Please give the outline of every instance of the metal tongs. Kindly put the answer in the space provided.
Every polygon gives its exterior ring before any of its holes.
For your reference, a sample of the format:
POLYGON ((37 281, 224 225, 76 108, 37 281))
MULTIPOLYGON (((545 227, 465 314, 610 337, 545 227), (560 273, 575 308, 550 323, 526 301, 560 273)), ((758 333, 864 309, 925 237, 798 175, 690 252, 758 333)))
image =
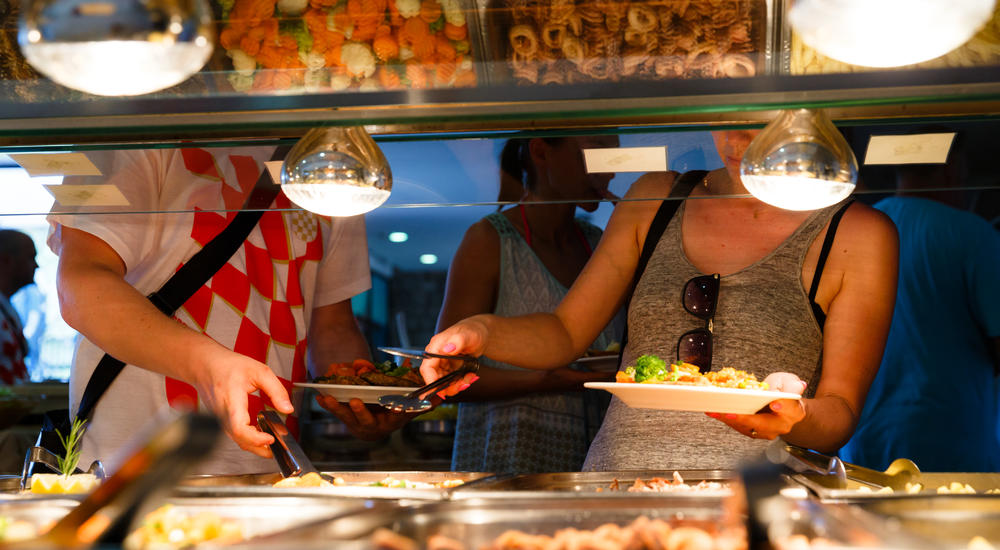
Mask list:
POLYGON ((305 452, 288 430, 278 413, 271 410, 264 410, 258 413, 257 420, 260 429, 274 437, 275 441, 270 446, 274 458, 278 464, 281 473, 284 478, 293 477, 300 477, 309 473, 315 473, 326 481, 333 483, 334 479, 329 475, 321 473, 308 458, 305 452))
MULTIPOLYGON (((774 463, 784 464, 800 474, 808 473, 819 474, 819 482, 823 487, 837 489, 848 489, 847 481, 850 480, 878 488, 889 487, 895 490, 905 490, 907 483, 918 481, 921 473, 916 464, 905 458, 896 459, 885 472, 870 469, 842 461, 839 457, 829 456, 776 439, 766 450, 766 457, 774 463)), ((793 477, 802 484, 814 489, 811 484, 814 476, 797 475, 793 477)))
POLYGON ((380 347, 379 350, 389 354, 414 359, 436 358, 463 361, 463 366, 422 387, 421 387, 406 395, 383 395, 378 400, 380 405, 394 412, 404 412, 409 413, 422 412, 433 408, 433 404, 427 398, 435 391, 446 386, 466 374, 478 372, 480 364, 477 357, 469 355, 449 355, 437 354, 419 350, 410 350, 398 348, 380 347))
MULTIPOLYGON (((22 470, 19 487, 20 491, 25 491, 28 487, 28 483, 32 473, 32 466, 35 464, 41 464, 47 467, 54 473, 61 473, 59 466, 59 457, 44 447, 35 445, 29 448, 26 454, 22 470)), ((97 478, 102 481, 107 477, 101 460, 94 460, 86 471, 81 471, 78 467, 75 473, 82 473, 93 474, 97 478)))
POLYGON ((175 418, 158 417, 133 439, 134 443, 127 450, 127 457, 118 469, 41 537, 3 547, 7 549, 36 548, 86 548, 99 543, 120 545, 124 537, 124 528, 145 503, 149 502, 163 491, 168 490, 211 451, 221 431, 218 420, 210 415, 191 413, 175 418))

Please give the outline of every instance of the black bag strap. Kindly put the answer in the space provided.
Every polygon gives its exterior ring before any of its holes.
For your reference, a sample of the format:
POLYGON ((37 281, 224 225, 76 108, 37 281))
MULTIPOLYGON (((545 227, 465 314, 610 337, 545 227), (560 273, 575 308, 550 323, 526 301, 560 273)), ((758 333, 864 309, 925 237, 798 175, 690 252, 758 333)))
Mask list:
POLYGON ((626 321, 621 340, 619 352, 619 365, 621 365, 622 357, 627 341, 628 332, 627 315, 632 295, 636 288, 659 241, 683 200, 692 192, 695 186, 707 176, 708 171, 702 170, 692 170, 682 174, 676 179, 667 199, 663 200, 654 217, 647 233, 628 294, 625 303, 626 321))
POLYGON ((829 221, 829 226, 826 233, 817 262, 808 297, 815 317, 822 331, 825 324, 826 315, 821 308, 815 301, 816 296, 827 258, 828 258, 841 218, 848 208, 854 201, 851 199, 838 209, 829 221))
MULTIPOLYGON (((280 186, 273 182, 268 170, 264 169, 243 208, 223 230, 185 263, 161 288, 147 297, 164 315, 171 316, 178 309, 235 254, 280 190, 280 186)), ((96 367, 84 390, 76 417, 85 420, 89 419, 98 401, 126 365, 106 352, 96 367)), ((290 148, 285 145, 276 149, 270 160, 282 160, 290 148)))

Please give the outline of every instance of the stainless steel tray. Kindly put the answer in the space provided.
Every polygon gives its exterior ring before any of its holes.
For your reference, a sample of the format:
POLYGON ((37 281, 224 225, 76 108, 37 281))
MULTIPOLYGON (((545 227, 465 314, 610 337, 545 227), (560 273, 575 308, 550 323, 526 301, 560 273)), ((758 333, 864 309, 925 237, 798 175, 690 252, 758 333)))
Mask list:
POLYGON ((646 496, 620 500, 580 495, 575 499, 557 498, 470 499, 421 504, 393 511, 375 510, 340 517, 330 521, 314 523, 255 541, 262 545, 282 543, 288 547, 301 548, 322 547, 342 549, 369 549, 372 535, 379 528, 387 529, 416 541, 421 548, 429 536, 442 535, 461 542, 467 550, 475 550, 487 545, 507 530, 550 535, 563 528, 594 529, 609 522, 625 526, 640 516, 667 519, 673 523, 697 526, 714 533, 729 532, 735 537, 743 537, 743 517, 727 516, 723 507, 715 503, 685 499, 668 499, 646 496))
MULTIPOLYGON (((506 498, 513 496, 520 498, 531 496, 543 498, 562 497, 576 497, 581 494, 604 497, 639 496, 676 496, 688 498, 720 498, 732 494, 729 489, 711 491, 631 492, 626 490, 638 479, 648 481, 654 478, 673 479, 674 470, 551 473, 516 475, 502 475, 484 478, 452 489, 451 498, 455 499, 497 497, 506 498), (611 488, 616 481, 619 487, 618 491, 611 488)), ((724 470, 677 470, 685 483, 694 484, 703 481, 726 483, 738 480, 735 472, 724 470)))
POLYGON ((313 496, 317 495, 371 499, 413 500, 445 500, 451 490, 442 488, 403 488, 372 486, 372 484, 389 477, 416 482, 435 483, 447 480, 458 479, 466 483, 493 475, 479 472, 375 471, 341 472, 329 471, 324 473, 344 479, 346 485, 320 488, 276 488, 272 485, 281 479, 280 473, 219 476, 196 476, 185 479, 175 491, 176 495, 208 497, 243 496, 313 496))
POLYGON ((766 504, 761 515, 766 524, 766 537, 773 550, 800 550, 812 548, 874 548, 908 550, 941 550, 939 546, 908 531, 903 527, 853 505, 845 503, 825 503, 815 500, 777 499, 766 504))
POLYGON ((934 542, 940 548, 966 549, 974 536, 983 537, 995 547, 1000 547, 1000 495, 960 495, 952 494, 886 498, 858 503, 854 506, 884 518, 890 523, 898 526, 903 530, 920 536, 934 542))
POLYGON ((941 472, 927 473, 921 472, 913 477, 911 481, 922 484, 922 490, 917 493, 909 494, 902 490, 880 493, 881 486, 847 478, 846 487, 840 487, 837 479, 831 476, 809 473, 800 473, 789 476, 791 480, 804 486, 822 500, 864 501, 891 498, 923 498, 936 495, 938 487, 947 486, 954 482, 970 485, 979 495, 991 490, 1000 489, 1000 473, 951 473, 941 472))

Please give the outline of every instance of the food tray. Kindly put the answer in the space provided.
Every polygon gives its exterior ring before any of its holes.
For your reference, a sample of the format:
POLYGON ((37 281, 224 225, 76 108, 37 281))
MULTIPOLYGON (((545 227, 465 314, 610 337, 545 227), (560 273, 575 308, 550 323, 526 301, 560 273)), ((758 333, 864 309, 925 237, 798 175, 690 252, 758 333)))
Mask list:
POLYGON ((901 529, 932 541, 939 548, 965 549, 969 547, 970 540, 976 536, 983 537, 994 547, 1000 546, 1000 495, 950 495, 884 498, 855 504, 862 509, 884 518, 901 529))
POLYGON ((482 68, 483 45, 478 12, 472 0, 453 0, 423 3, 419 0, 363 0, 295 2, 280 2, 291 11, 283 13, 275 0, 262 4, 248 0, 237 0, 233 3, 213 0, 213 8, 219 22, 218 44, 211 65, 221 67, 220 89, 244 93, 370 91, 484 86, 486 71, 482 68))
POLYGON ((675 525, 681 524, 699 527, 713 533, 742 539, 744 531, 742 518, 726 516, 719 504, 680 499, 673 500, 651 497, 620 500, 582 496, 574 499, 475 499, 422 504, 390 513, 370 511, 344 516, 331 521, 311 524, 282 533, 280 540, 290 547, 303 548, 327 546, 342 549, 371 549, 371 535, 379 528, 387 529, 423 544, 431 535, 442 535, 461 542, 465 549, 472 550, 483 548, 507 530, 518 530, 535 534, 551 535, 563 528, 594 529, 606 523, 626 525, 641 516, 668 520, 675 525))
POLYGON ((487 473, 467 472, 393 471, 332 472, 326 472, 333 477, 343 478, 347 485, 316 488, 276 488, 272 485, 282 478, 279 473, 214 476, 210 475, 189 477, 174 490, 176 494, 186 496, 216 497, 229 496, 279 496, 284 495, 311 496, 320 495, 372 499, 413 500, 442 500, 448 497, 449 489, 439 488, 403 488, 370 486, 388 477, 416 482, 433 483, 456 479, 468 482, 492 475, 487 473))
MULTIPOLYGON (((808 74, 849 73, 873 71, 985 66, 1000 64, 1000 2, 995 6, 992 18, 965 44, 940 57, 912 65, 888 68, 867 67, 845 63, 828 57, 806 45, 787 23, 787 18, 782 18, 786 24, 780 31, 781 41, 780 65, 782 73, 795 75, 808 74)), ((786 13, 795 0, 783 0, 786 13)))
POLYGON ((874 548, 908 550, 940 550, 934 543, 908 532, 900 526, 886 521, 881 517, 845 503, 823 503, 813 500, 791 500, 779 498, 762 504, 760 510, 770 548, 777 550, 799 550, 839 548, 874 548))
MULTIPOLYGON (((24 498, 24 499, 0 501, 0 518, 13 522, 25 522, 33 529, 36 536, 47 530, 55 523, 61 519, 79 503, 75 500, 69 499, 35 498, 24 498)), ((0 547, 5 540, 0 537, 0 547)))
MULTIPOLYGON (((567 497, 576 498, 582 495, 598 497, 621 497, 656 496, 690 498, 720 498, 732 494, 731 490, 651 492, 630 492, 626 490, 638 479, 648 481, 655 478, 673 479, 674 470, 664 471, 647 471, 547 473, 518 475, 507 475, 484 478, 453 489, 451 499, 486 498, 490 497, 507 498, 520 498, 531 497, 546 498, 567 497), (610 489, 617 480, 619 490, 610 489)), ((694 485, 701 481, 728 482, 737 480, 735 472, 721 470, 677 470, 686 484, 694 485)))
MULTIPOLYGON (((948 486, 955 482, 970 486, 979 494, 983 494, 987 491, 1000 489, 1000 473, 953 473, 936 472, 917 474, 912 481, 923 484, 921 492, 909 494, 901 490, 895 490, 891 492, 877 492, 882 488, 872 483, 867 483, 848 478, 845 487, 840 487, 835 476, 810 473, 801 473, 790 476, 791 480, 804 486, 822 500, 833 501, 862 501, 899 498, 921 498, 937 494, 937 489, 942 486, 948 486)), ((1000 495, 994 495, 999 499, 1000 495)))
POLYGON ((678 0, 636 0, 631 2, 596 0, 553 2, 546 0, 490 0, 483 19, 489 32, 487 45, 496 62, 496 80, 524 85, 572 84, 584 82, 606 82, 692 78, 748 77, 767 73, 772 51, 773 21, 773 0, 721 0, 717 2, 678 0))

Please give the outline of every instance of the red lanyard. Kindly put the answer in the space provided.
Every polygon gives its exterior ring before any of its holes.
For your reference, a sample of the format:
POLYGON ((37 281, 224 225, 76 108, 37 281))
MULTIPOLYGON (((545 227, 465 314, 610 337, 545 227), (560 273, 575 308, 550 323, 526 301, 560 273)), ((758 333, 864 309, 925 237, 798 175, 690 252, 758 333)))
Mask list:
MULTIPOLYGON (((532 245, 531 229, 526 216, 526 211, 523 204, 519 206, 525 232, 525 240, 529 247, 532 245)), ((576 222, 574 220, 573 227, 577 236, 584 246, 588 254, 588 257, 592 255, 593 250, 590 244, 576 222)))

